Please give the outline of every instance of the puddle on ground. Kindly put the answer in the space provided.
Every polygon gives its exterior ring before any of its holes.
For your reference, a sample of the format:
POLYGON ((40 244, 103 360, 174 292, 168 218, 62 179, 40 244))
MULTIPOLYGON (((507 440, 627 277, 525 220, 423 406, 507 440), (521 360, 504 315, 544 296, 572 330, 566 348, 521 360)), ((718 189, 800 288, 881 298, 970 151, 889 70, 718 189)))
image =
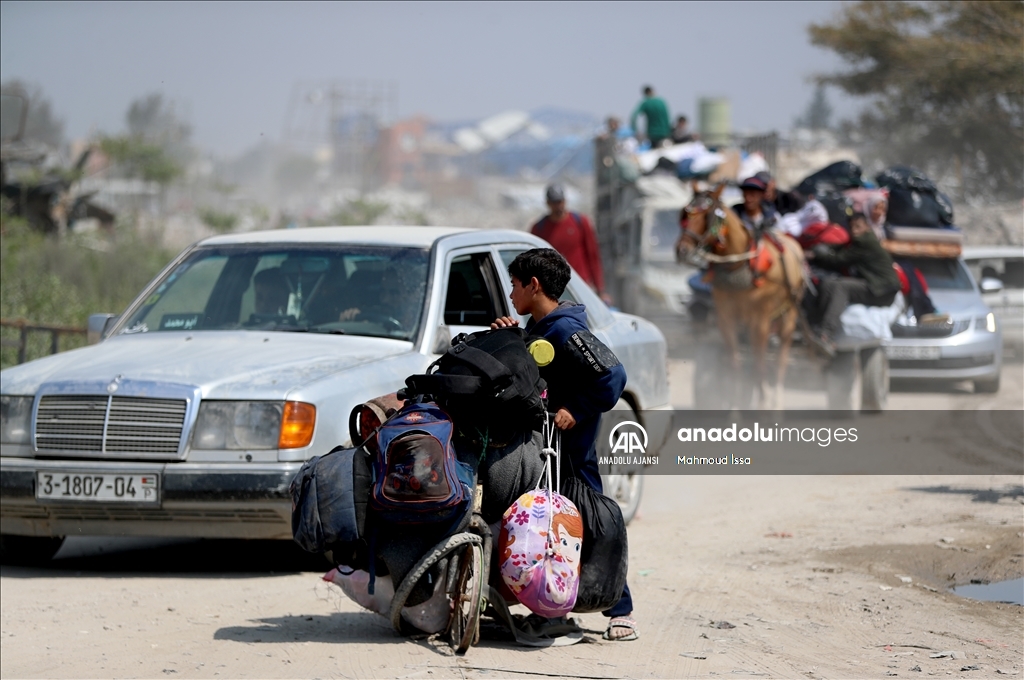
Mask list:
POLYGON ((1024 578, 985 584, 970 584, 955 587, 950 591, 957 595, 976 600, 1000 602, 1006 602, 1024 606, 1024 578))

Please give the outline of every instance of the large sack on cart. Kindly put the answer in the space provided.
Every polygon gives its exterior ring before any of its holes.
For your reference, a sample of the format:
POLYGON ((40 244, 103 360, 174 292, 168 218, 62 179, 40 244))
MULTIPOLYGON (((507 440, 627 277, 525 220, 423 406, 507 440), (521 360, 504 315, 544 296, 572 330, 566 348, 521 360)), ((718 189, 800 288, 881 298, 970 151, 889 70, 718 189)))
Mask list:
POLYGON ((407 394, 429 395, 460 424, 471 424, 476 428, 531 429, 538 426, 545 412, 540 395, 545 387, 536 361, 527 347, 525 330, 518 328, 502 328, 455 337, 449 349, 430 365, 426 374, 413 375, 406 378, 407 394))
POLYGON ((842 191, 863 186, 863 181, 861 175, 861 167, 851 161, 846 160, 833 163, 805 177, 795 189, 798 193, 804 196, 816 195, 820 198, 823 194, 842 191))
POLYGON ((911 167, 897 165, 886 169, 875 177, 879 186, 889 188, 889 194, 887 219, 890 224, 901 226, 940 227, 953 225, 953 206, 948 196, 938 190, 934 182, 921 172, 911 167))
POLYGON ((489 526, 500 521, 505 511, 523 494, 537 487, 545 468, 544 460, 541 453, 544 445, 541 433, 533 430, 520 430, 515 432, 506 441, 496 441, 491 437, 485 442, 478 438, 471 440, 461 440, 456 446, 466 446, 468 455, 482 458, 479 468, 479 477, 483 490, 480 514, 489 526))
POLYGON ((368 499, 370 492, 370 473, 369 458, 363 449, 339 447, 322 456, 314 456, 305 463, 291 482, 292 512, 291 520, 294 540, 305 550, 316 553, 331 552, 334 562, 364 569, 368 561, 367 545, 364 539, 368 499))
POLYGON ((581 613, 603 611, 609 609, 620 600, 626 582, 628 562, 628 546, 626 526, 619 504, 614 500, 596 491, 578 478, 570 477, 563 480, 561 486, 562 494, 576 506, 582 518, 583 538, 580 575, 577 598, 573 611, 581 613))

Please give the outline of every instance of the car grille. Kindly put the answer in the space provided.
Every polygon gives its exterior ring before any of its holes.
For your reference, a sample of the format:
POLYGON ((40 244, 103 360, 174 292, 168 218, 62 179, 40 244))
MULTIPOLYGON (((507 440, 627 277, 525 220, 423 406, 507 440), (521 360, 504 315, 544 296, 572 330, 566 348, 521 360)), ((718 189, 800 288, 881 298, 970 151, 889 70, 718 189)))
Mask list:
POLYGON ((75 452, 92 452, 111 457, 177 458, 188 405, 186 400, 90 395, 46 395, 40 399, 36 420, 35 438, 37 451, 41 453, 75 452))
POLYGON ((917 360, 911 359, 890 360, 890 369, 954 369, 971 368, 993 364, 995 360, 994 354, 986 354, 968 357, 963 357, 917 360))
POLYGON ((913 326, 894 324, 891 328, 894 338, 935 338, 952 336, 968 330, 970 323, 970 319, 961 319, 943 323, 931 324, 924 324, 913 326))

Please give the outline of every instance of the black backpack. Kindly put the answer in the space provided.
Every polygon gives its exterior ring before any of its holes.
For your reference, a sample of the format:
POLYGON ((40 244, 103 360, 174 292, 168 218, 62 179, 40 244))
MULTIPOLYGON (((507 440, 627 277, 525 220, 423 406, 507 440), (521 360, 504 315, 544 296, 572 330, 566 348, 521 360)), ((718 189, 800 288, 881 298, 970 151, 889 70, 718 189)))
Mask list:
POLYGON ((452 416, 453 421, 481 429, 494 425, 534 428, 543 418, 544 406, 540 396, 546 386, 540 375, 538 365, 527 349, 525 330, 518 328, 503 328, 456 336, 448 350, 429 366, 426 374, 412 375, 406 379, 406 394, 430 396, 452 416))
POLYGON ((292 527, 294 539, 304 550, 315 553, 331 552, 335 563, 364 569, 367 558, 364 536, 371 481, 371 470, 367 453, 361 448, 344 448, 340 446, 322 456, 314 456, 302 466, 290 485, 292 500, 292 527))

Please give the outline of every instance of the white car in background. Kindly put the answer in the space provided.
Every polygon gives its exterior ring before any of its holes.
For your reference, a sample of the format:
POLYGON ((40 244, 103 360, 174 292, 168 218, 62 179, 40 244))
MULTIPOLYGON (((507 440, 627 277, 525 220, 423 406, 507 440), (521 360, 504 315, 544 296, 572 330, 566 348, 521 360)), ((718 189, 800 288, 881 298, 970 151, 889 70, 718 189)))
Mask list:
MULTIPOLYGON (((0 502, 0 531, 5 559, 38 560, 51 558, 66 535, 131 535, 291 539, 289 483, 303 462, 349 440, 348 416, 356 404, 403 387, 407 375, 423 372, 456 334, 482 329, 496 317, 510 314, 508 264, 519 252, 547 244, 527 233, 420 227, 355 227, 283 230, 212 237, 185 250, 147 286, 121 316, 103 315, 89 319, 100 343, 13 367, 0 372, 0 502)), ((574 272, 564 297, 586 304, 590 327, 620 358, 629 376, 621 408, 640 421, 642 410, 668 408, 666 344, 660 331, 644 319, 610 311, 574 272)), ((618 475, 606 491, 634 513, 640 492, 639 475, 618 475)), ((662 442, 666 433, 651 432, 652 448, 662 442)))
POLYGON ((965 246, 961 256, 980 287, 982 298, 998 319, 1002 327, 1004 345, 1014 346, 1019 353, 1024 343, 1024 246, 999 245, 995 246, 965 246))

